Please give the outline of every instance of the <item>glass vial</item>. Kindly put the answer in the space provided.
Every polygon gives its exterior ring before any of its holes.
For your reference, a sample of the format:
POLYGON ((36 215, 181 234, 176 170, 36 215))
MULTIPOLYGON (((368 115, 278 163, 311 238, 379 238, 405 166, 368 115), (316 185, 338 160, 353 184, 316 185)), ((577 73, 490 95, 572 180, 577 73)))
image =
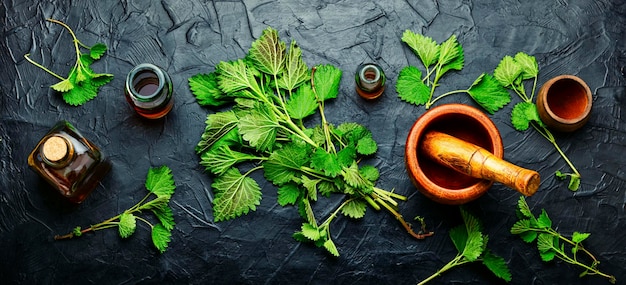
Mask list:
POLYGON ((173 106, 173 99, 172 95, 173 89, 171 80, 168 74, 163 70, 155 65, 147 63, 143 63, 134 67, 127 76, 125 84, 125 96, 128 102, 140 116, 150 119, 157 119, 162 117, 169 113, 173 106))
POLYGON ((381 67, 376 64, 372 63, 368 63, 364 64, 361 64, 357 69, 355 74, 356 88, 357 93, 363 98, 368 99, 373 99, 377 98, 382 95, 385 88, 385 84, 386 78, 384 73, 381 67))
POLYGON ((94 190, 100 180, 109 172, 111 165, 109 161, 94 144, 85 138, 67 121, 60 121, 41 139, 28 158, 28 163, 31 168, 56 189, 63 196, 75 203, 80 203, 94 190))

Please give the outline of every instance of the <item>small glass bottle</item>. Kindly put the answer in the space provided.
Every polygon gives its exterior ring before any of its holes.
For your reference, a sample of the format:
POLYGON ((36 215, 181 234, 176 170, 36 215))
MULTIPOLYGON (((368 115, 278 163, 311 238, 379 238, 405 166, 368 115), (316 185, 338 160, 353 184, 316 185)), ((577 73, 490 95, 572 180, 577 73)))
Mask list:
POLYGON ((101 152, 98 147, 84 137, 67 121, 60 121, 41 139, 28 158, 28 163, 31 168, 55 188, 65 197, 72 202, 80 203, 93 191, 101 179, 109 172, 111 165, 109 161, 101 152))
POLYGON ((363 98, 368 99, 373 99, 377 98, 382 95, 385 88, 385 84, 386 78, 384 73, 381 67, 376 64, 372 63, 366 63, 360 65, 357 69, 355 74, 356 90, 359 95, 363 98))
POLYGON ((171 79, 167 73, 156 65, 147 63, 143 63, 134 67, 127 76, 125 84, 125 96, 128 102, 140 116, 150 119, 157 119, 162 117, 169 113, 173 106, 173 98, 172 94, 173 90, 171 79))

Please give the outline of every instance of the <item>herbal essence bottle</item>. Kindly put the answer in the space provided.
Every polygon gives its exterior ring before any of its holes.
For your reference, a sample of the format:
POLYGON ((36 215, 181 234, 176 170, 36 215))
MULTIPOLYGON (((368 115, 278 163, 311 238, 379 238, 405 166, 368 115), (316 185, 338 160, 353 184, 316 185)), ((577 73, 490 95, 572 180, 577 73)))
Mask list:
POLYGON ((143 63, 134 67, 127 76, 125 84, 125 96, 128 102, 140 116, 150 119, 157 119, 162 117, 169 113, 173 106, 173 100, 172 93, 173 89, 171 80, 168 74, 163 70, 157 66, 149 63, 143 63))
POLYGON ((376 64, 372 63, 367 63, 359 66, 356 71, 355 76, 356 90, 359 95, 363 98, 368 99, 373 99, 377 98, 382 95, 385 88, 385 84, 386 78, 384 73, 381 67, 376 64))
POLYGON ((28 163, 30 167, 56 189, 63 196, 75 203, 80 203, 93 191, 99 182, 109 171, 111 167, 110 163, 101 152, 98 147, 84 137, 67 121, 60 121, 41 139, 28 158, 28 163))

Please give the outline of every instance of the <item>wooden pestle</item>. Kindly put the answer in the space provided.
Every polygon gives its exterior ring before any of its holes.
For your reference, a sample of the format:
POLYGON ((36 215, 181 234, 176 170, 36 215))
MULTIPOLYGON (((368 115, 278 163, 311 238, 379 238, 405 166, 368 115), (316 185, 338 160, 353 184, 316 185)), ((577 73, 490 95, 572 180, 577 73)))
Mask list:
POLYGON ((421 153, 436 162, 472 177, 486 179, 492 181, 501 183, 519 192, 526 196, 532 196, 537 190, 540 183, 540 175, 535 171, 520 167, 497 157, 483 148, 450 135, 435 131, 430 131, 425 135, 421 145, 421 153))

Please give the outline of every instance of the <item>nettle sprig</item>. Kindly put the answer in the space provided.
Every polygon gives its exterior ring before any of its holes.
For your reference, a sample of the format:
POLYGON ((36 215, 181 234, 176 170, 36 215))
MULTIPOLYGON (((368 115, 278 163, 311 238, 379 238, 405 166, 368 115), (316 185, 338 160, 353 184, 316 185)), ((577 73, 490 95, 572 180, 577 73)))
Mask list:
POLYGON ((574 173, 564 173, 560 171, 556 171, 556 176, 561 179, 565 179, 569 177, 568 189, 575 191, 579 189, 581 176, 577 169, 558 145, 555 138, 548 128, 541 120, 538 113, 536 105, 533 101, 536 89, 537 81, 539 70, 535 57, 520 52, 513 57, 509 56, 505 56, 494 71, 494 76, 501 85, 511 90, 521 98, 522 102, 517 103, 514 107, 511 113, 511 121, 514 128, 519 131, 525 131, 531 126, 554 146, 557 151, 566 162, 574 173), (529 96, 523 83, 527 80, 532 80, 532 87, 529 96))
POLYGON ((461 206, 460 211, 464 224, 453 228, 449 231, 449 235, 458 252, 454 258, 434 274, 420 282, 419 285, 425 284, 447 271, 455 267, 465 264, 475 262, 481 262, 496 276, 508 282, 511 281, 511 273, 505 261, 502 257, 496 255, 487 248, 488 236, 482 233, 482 225, 480 220, 465 210, 461 206))
POLYGON ((175 225, 172 209, 169 206, 169 202, 175 190, 175 185, 171 170, 166 166, 162 166, 157 168, 150 168, 146 179, 145 186, 149 193, 141 200, 136 204, 118 215, 84 229, 78 226, 71 232, 65 235, 58 235, 54 237, 57 240, 68 239, 81 236, 86 233, 111 228, 117 227, 121 238, 128 238, 135 232, 137 225, 137 221, 143 222, 151 228, 151 237, 154 245, 161 253, 165 252, 171 239, 171 232, 175 225), (159 222, 154 224, 138 215, 146 211, 150 211, 155 215, 159 222))
POLYGON ((90 68, 91 64, 102 57, 107 49, 106 45, 102 43, 97 43, 92 46, 88 46, 79 41, 70 27, 64 23, 60 21, 52 19, 47 19, 47 21, 61 25, 69 32, 73 40, 76 57, 76 61, 66 78, 59 75, 31 59, 29 54, 24 55, 25 59, 31 63, 62 81, 50 86, 55 91, 61 92, 63 99, 67 104, 75 106, 81 105, 96 97, 100 87, 110 82, 113 78, 113 74, 103 73, 96 73, 90 68), (82 53, 81 48, 88 50, 88 53, 82 53))
POLYGON ((413 66, 404 67, 399 74, 396 86, 399 98, 407 102, 419 106, 423 104, 427 110, 437 101, 449 95, 466 93, 479 105, 492 114, 510 102, 510 95, 491 75, 484 73, 477 78, 468 89, 450 91, 435 97, 435 92, 441 78, 450 71, 464 69, 464 54, 462 46, 453 35, 439 45, 432 38, 406 30, 403 34, 402 39, 419 58, 425 69, 425 73, 413 66))
POLYGON ((608 279, 609 283, 616 284, 616 279, 614 276, 600 272, 597 266, 601 263, 588 250, 583 247, 582 242, 590 236, 590 233, 574 232, 570 238, 565 237, 552 228, 552 222, 546 211, 542 209, 541 214, 536 217, 533 215, 524 197, 522 195, 518 202, 518 208, 517 210, 519 219, 511 228, 511 233, 519 235, 525 242, 530 243, 537 241, 537 246, 542 260, 546 262, 552 261, 556 258, 568 263, 582 267, 585 270, 578 276, 582 277, 588 275, 599 275, 608 279), (581 259, 584 257, 588 258, 591 264, 585 264, 581 259), (578 253, 582 253, 582 258, 578 253))
POLYGON ((311 242, 338 257, 339 253, 332 239, 330 223, 341 214, 356 219, 363 217, 368 204, 376 210, 383 208, 393 214, 412 236, 420 239, 433 234, 425 231, 423 222, 421 231, 416 233, 397 211, 398 200, 407 200, 404 196, 376 187, 375 184, 381 174, 375 167, 361 163, 361 159, 376 154, 377 145, 370 131, 362 125, 355 123, 344 123, 336 126, 328 122, 324 113, 326 101, 337 98, 342 71, 331 65, 319 65, 309 69, 303 60, 301 50, 293 40, 287 49, 286 43, 280 40, 276 30, 268 27, 252 45, 245 58, 219 63, 211 73, 195 75, 189 79, 190 88, 200 105, 214 107, 228 105, 226 110, 207 115, 205 130, 196 148, 201 159, 200 163, 214 176, 212 187, 215 196, 213 202, 213 214, 215 221, 230 220, 254 210, 260 203, 262 195, 259 183, 250 176, 253 172, 262 170, 265 178, 278 188, 278 203, 282 206, 295 205, 304 221, 299 231, 294 234, 294 238, 303 242, 311 242), (322 197, 329 197, 334 194, 346 196, 324 221, 318 220, 314 206, 315 202, 322 197), (319 124, 311 124, 309 119, 315 114, 319 115, 319 124))

